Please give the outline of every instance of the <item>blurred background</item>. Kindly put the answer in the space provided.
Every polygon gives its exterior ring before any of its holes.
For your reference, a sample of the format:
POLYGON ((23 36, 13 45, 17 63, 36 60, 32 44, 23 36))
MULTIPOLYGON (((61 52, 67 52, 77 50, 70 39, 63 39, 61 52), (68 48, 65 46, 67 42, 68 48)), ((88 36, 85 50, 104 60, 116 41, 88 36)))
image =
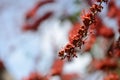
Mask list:
MULTIPOLYGON (((81 21, 80 17, 82 10, 90 8, 90 4, 89 0, 4 0, 0 0, 0 80, 32 80, 27 78, 38 74, 42 76, 48 75, 53 71, 54 71, 53 67, 56 62, 58 66, 54 66, 57 68, 62 66, 62 77, 67 77, 72 76, 76 78, 77 75, 77 79, 60 78, 61 76, 56 75, 54 76, 50 76, 49 80, 103 80, 103 75, 104 77, 105 73, 101 71, 97 71, 97 70, 91 73, 88 73, 88 66, 89 66, 92 59, 91 52, 91 51, 83 52, 78 52, 83 54, 78 54, 78 58, 74 58, 71 62, 65 61, 59 61, 58 52, 67 44, 69 40, 69 36, 70 32, 73 28, 74 24, 82 22, 81 21)), ((108 8, 105 3, 103 5, 104 9, 103 10, 99 15, 99 16, 102 20, 104 24, 111 28, 114 31, 115 35, 115 39, 116 41, 119 35, 118 28, 118 24, 116 20, 112 18, 112 19, 107 16, 106 17, 108 8)), ((111 43, 107 43, 106 39, 104 38, 99 37, 97 42, 92 49, 92 53, 99 53, 94 55, 95 57, 99 58, 104 56, 105 48, 102 47, 105 45, 99 46, 97 45, 102 44, 102 41, 106 41, 105 43, 109 44, 111 43)), ((115 3, 119 10, 118 12, 120 13, 120 2, 119 0, 115 0, 115 3)), ((33 80, 37 80, 38 79, 33 79, 33 80)))

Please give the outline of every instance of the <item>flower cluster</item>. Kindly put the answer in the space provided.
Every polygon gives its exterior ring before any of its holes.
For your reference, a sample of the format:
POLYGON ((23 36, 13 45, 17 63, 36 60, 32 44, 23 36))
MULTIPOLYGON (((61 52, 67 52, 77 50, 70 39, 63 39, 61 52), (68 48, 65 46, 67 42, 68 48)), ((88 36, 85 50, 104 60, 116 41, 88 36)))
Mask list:
POLYGON ((59 58, 60 56, 62 60, 63 59, 68 58, 66 59, 70 60, 75 57, 77 57, 76 54, 76 48, 82 49, 81 48, 83 44, 84 46, 85 41, 86 40, 84 40, 88 33, 89 26, 92 24, 96 23, 95 18, 96 15, 99 11, 100 13, 103 8, 102 5, 103 2, 106 2, 107 4, 108 0, 98 0, 96 1, 100 4, 93 4, 90 8, 88 13, 81 16, 82 20, 82 21, 84 25, 80 26, 79 27, 77 34, 75 34, 70 42, 66 45, 64 49, 62 49, 59 53, 59 58))

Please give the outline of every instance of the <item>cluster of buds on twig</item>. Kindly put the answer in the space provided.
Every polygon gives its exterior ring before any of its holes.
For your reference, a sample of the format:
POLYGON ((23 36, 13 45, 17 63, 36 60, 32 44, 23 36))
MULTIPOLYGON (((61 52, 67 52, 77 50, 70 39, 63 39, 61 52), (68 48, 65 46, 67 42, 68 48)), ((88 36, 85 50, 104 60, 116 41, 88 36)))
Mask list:
POLYGON ((24 26, 23 24, 22 30, 25 31, 31 30, 34 31, 38 30, 40 24, 47 19, 52 16, 53 12, 51 11, 48 12, 44 15, 41 17, 36 18, 38 19, 34 18, 36 14, 39 9, 40 8, 45 5, 51 3, 55 2, 53 1, 55 0, 46 0, 44 1, 40 1, 29 11, 27 13, 25 17, 25 21, 26 19, 25 24, 24 26), (31 23, 31 21, 32 21, 32 22, 31 23))
POLYGON ((59 57, 62 59, 68 58, 66 59, 70 60, 75 57, 77 57, 76 54, 76 48, 82 49, 81 48, 81 46, 84 45, 85 41, 85 39, 84 41, 85 37, 87 37, 89 27, 91 24, 95 24, 96 23, 95 18, 96 15, 99 11, 100 13, 103 8, 102 5, 103 2, 107 3, 109 1, 107 0, 96 0, 96 2, 100 3, 98 4, 93 4, 90 8, 88 13, 83 15, 84 16, 81 16, 83 24, 83 26, 80 26, 78 31, 77 34, 74 35, 72 40, 66 45, 64 49, 62 49, 59 53, 59 57))

